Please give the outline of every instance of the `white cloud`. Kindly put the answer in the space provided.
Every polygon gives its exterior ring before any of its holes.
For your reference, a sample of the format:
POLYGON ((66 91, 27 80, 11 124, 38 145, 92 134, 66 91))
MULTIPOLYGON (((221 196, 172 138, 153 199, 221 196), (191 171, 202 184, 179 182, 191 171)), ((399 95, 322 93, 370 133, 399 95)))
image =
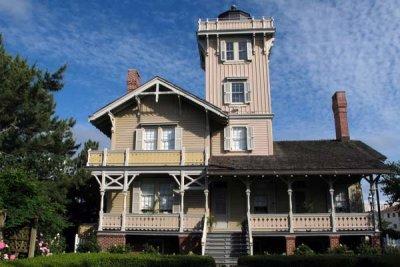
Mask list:
POLYGON ((0 0, 0 14, 7 15, 11 17, 16 21, 21 21, 31 17, 32 7, 30 1, 26 0, 0 0))

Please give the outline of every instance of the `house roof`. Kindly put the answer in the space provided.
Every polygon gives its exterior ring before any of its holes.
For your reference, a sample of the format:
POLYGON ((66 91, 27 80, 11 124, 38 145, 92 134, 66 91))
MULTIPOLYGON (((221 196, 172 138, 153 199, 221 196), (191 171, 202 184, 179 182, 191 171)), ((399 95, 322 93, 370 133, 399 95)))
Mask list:
POLYGON ((384 163, 386 157, 364 143, 356 140, 345 141, 329 140, 318 140, 314 141, 278 141, 274 142, 274 155, 268 156, 212 156, 209 161, 209 174, 227 174, 231 173, 240 174, 266 174, 326 174, 361 174, 373 174, 390 173, 389 169, 384 163))
POLYGON ((224 118, 228 118, 227 114, 219 108, 193 94, 182 88, 170 82, 165 79, 158 76, 156 76, 133 91, 128 93, 113 101, 101 108, 93 114, 89 116, 89 121, 91 122, 107 114, 114 109, 132 99, 136 96, 155 85, 158 83, 159 84, 174 92, 178 95, 182 96, 203 107, 207 110, 219 116, 224 118))

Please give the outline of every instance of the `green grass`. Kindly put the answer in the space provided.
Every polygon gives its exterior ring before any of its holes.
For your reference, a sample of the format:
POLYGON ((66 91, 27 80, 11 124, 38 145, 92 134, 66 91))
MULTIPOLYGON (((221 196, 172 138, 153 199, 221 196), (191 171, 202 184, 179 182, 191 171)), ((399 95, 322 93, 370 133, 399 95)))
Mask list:
POLYGON ((147 267, 176 267, 174 266, 183 267, 215 267, 215 262, 211 257, 192 255, 167 255, 145 254, 121 254, 99 253, 77 253, 75 254, 71 253, 67 254, 55 255, 46 257, 42 256, 29 259, 18 260, 11 262, 6 262, 0 263, 1 266, 34 267, 38 266, 51 267, 59 266, 63 267, 70 266, 78 267, 101 266, 108 266, 117 267, 124 266, 147 267))

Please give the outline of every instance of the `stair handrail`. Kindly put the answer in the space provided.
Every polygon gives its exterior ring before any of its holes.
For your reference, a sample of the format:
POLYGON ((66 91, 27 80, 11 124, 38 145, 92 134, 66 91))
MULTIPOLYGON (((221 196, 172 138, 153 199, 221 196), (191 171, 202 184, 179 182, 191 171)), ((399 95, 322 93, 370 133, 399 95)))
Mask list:
POLYGON ((206 213, 204 216, 204 219, 203 228, 201 242, 202 250, 202 254, 204 257, 205 253, 206 244, 207 230, 208 229, 207 226, 208 217, 206 213))
POLYGON ((249 239, 250 255, 253 255, 253 241, 252 232, 251 217, 251 213, 249 212, 247 212, 247 227, 249 239))

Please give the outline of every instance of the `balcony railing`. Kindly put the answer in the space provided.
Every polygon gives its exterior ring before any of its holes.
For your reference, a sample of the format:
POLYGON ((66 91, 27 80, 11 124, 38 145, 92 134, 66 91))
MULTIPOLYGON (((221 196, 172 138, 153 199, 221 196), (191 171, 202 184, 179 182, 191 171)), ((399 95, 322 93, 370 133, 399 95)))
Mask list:
MULTIPOLYGON (((179 214, 126 214, 125 225, 125 229, 129 231, 178 231, 180 222, 179 218, 179 214)), ((203 225, 203 221, 204 215, 200 214, 184 214, 184 225, 183 227, 184 231, 189 232, 201 231, 203 225)), ((104 213, 102 221, 102 230, 122 230, 122 215, 114 213, 104 213)))
POLYGON ((88 150, 88 157, 87 166, 177 166, 182 165, 186 166, 195 165, 205 165, 210 154, 205 150, 185 150, 184 148, 181 150, 151 150, 147 151, 143 150, 137 151, 130 151, 129 149, 123 150, 88 150))
MULTIPOLYGON (((330 231, 332 228, 332 221, 330 213, 315 214, 309 213, 311 214, 294 214, 292 219, 293 223, 293 231, 330 231)), ((289 218, 288 214, 252 214, 251 217, 252 228, 253 232, 266 232, 289 231, 289 218)), ((372 218, 370 213, 338 213, 335 215, 336 227, 337 232, 338 231, 374 230, 374 226, 372 218)))
POLYGON ((266 30, 274 30, 274 22, 272 18, 253 19, 231 20, 225 20, 213 19, 199 20, 198 25, 198 32, 217 31, 241 30, 249 30, 254 29, 261 30, 259 29, 266 30))

